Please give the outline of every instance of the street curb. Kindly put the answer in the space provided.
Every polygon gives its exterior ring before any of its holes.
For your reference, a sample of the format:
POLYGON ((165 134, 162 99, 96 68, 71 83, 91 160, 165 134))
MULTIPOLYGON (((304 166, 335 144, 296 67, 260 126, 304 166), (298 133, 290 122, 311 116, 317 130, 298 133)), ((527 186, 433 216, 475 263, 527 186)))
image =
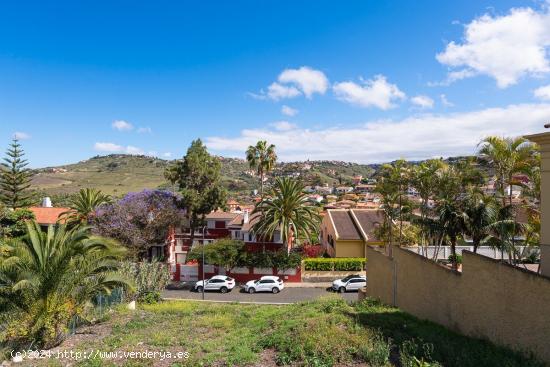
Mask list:
POLYGON ((213 300, 191 299, 180 298, 176 298, 168 297, 166 298, 162 298, 162 300, 169 301, 188 301, 199 302, 220 303, 229 303, 242 304, 263 305, 290 305, 294 303, 271 302, 263 302, 241 301, 235 301, 213 300))

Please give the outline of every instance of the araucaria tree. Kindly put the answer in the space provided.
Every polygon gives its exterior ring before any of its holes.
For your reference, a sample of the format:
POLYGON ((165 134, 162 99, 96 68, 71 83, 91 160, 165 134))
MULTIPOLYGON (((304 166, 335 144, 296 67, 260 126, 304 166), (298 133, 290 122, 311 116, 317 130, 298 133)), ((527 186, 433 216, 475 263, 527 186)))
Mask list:
POLYGON ((11 144, 6 153, 0 175, 0 200, 9 208, 15 209, 29 206, 32 202, 31 198, 32 196, 28 189, 31 187, 31 175, 30 171, 27 167, 28 163, 24 157, 24 153, 18 140, 14 139, 11 144))
POLYGON ((204 224, 206 215, 215 210, 226 205, 227 194, 221 182, 221 164, 218 158, 209 154, 206 147, 200 139, 193 141, 184 158, 176 164, 175 172, 172 175, 178 184, 182 198, 182 202, 187 210, 187 215, 190 222, 191 238, 193 242, 195 230, 204 224))
POLYGON ((303 185, 297 180, 287 177, 276 178, 274 185, 269 194, 259 202, 252 213, 252 215, 258 215, 259 219, 253 224, 252 230, 256 235, 264 238, 271 239, 276 231, 280 231, 282 240, 287 246, 289 251, 294 242, 304 238, 309 239, 317 230, 319 222, 319 215, 316 207, 306 205, 307 196, 303 191, 303 185))
POLYGON ((260 179, 260 193, 263 198, 264 184, 264 179, 266 174, 270 172, 273 168, 276 162, 277 158, 275 151, 275 146, 272 144, 268 145, 267 141, 258 141, 255 146, 249 146, 246 152, 246 159, 249 164, 251 169, 255 169, 260 179))

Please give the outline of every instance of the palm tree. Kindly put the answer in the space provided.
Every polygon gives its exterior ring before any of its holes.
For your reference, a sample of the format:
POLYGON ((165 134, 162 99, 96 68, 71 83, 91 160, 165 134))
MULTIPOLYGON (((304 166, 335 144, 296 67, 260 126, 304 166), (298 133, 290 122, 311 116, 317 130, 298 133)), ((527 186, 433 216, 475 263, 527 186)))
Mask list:
POLYGON ((251 169, 256 169, 258 174, 260 178, 260 189, 261 195, 263 198, 264 182, 264 178, 266 174, 272 170, 274 166, 277 159, 277 156, 275 152, 275 146, 272 144, 268 145, 267 141, 258 141, 255 146, 249 146, 246 152, 246 159, 248 162, 251 169))
POLYGON ((115 287, 132 288, 131 281, 117 273, 121 259, 126 250, 113 240, 92 236, 88 227, 80 226, 70 229, 66 225, 50 226, 46 232, 42 232, 37 222, 27 222, 27 236, 10 244, 7 255, 0 259, 0 312, 8 339, 14 345, 31 341, 37 346, 49 348, 59 343, 66 333, 69 321, 76 316, 83 317, 94 295, 108 293, 115 287))
POLYGON ((110 196, 103 194, 100 190, 88 188, 84 189, 80 189, 80 191, 70 199, 69 207, 71 210, 61 214, 61 216, 65 217, 68 223, 73 224, 87 224, 89 219, 95 212, 98 207, 111 202, 110 196))
POLYGON ((481 146, 478 152, 481 159, 487 164, 494 169, 497 180, 497 188, 505 206, 507 195, 509 201, 508 205, 512 205, 512 186, 520 184, 513 177, 519 173, 527 173, 532 165, 534 158, 534 145, 530 143, 523 137, 509 138, 503 138, 495 136, 484 138, 480 144, 481 146), (507 186, 509 189, 508 196, 506 193, 507 186))
POLYGON ((376 190, 382 197, 382 203, 386 216, 386 222, 389 232, 389 242, 390 240, 389 252, 391 255, 392 231, 393 221, 398 218, 400 223, 399 230, 399 244, 402 240, 403 218, 404 208, 409 206, 406 204, 405 190, 408 186, 410 174, 409 168, 405 160, 400 159, 393 163, 384 165, 381 168, 376 190))
POLYGON ((463 210, 464 230, 465 234, 471 238, 475 254, 479 246, 488 241, 491 234, 491 228, 498 219, 499 206, 494 197, 486 195, 480 190, 476 188, 469 189, 463 204, 463 210))
POLYGON ((303 185, 297 180, 287 177, 277 178, 269 195, 261 200, 256 206, 251 215, 257 214, 259 218, 253 226, 252 231, 256 234, 265 238, 272 238, 276 231, 280 231, 282 240, 286 244, 289 251, 293 244, 294 240, 298 241, 303 238, 308 238, 317 231, 319 220, 320 218, 316 208, 306 205, 307 196, 303 191, 303 185))
MULTIPOLYGON (((478 153, 481 159, 487 164, 494 169, 497 180, 497 188, 501 198, 503 206, 509 205, 513 213, 513 201, 512 186, 521 184, 515 180, 515 175, 519 173, 527 173, 533 164, 534 158, 535 146, 522 137, 508 138, 503 138, 495 136, 485 138, 480 144, 481 146, 478 153), (505 193, 508 187, 509 192, 505 193)), ((512 235, 512 247, 515 247, 515 237, 512 235)), ((514 213, 514 228, 518 225, 517 224, 516 216, 514 213)), ((513 228, 512 233, 517 231, 513 228)), ((513 255, 516 252, 512 251, 513 255)))
POLYGON ((463 213, 460 200, 463 184, 463 177, 460 170, 454 166, 447 166, 437 172, 438 186, 436 194, 436 205, 434 211, 434 216, 437 222, 437 226, 440 230, 442 235, 441 240, 448 240, 451 246, 452 260, 453 268, 457 270, 456 243, 464 231, 465 226, 463 213))
POLYGON ((411 172, 411 183, 418 193, 421 199, 420 212, 420 220, 422 232, 421 235, 421 245, 426 244, 426 227, 422 224, 425 224, 429 208, 429 200, 435 195, 437 186, 437 171, 444 168, 446 164, 440 159, 431 159, 414 166, 411 172))

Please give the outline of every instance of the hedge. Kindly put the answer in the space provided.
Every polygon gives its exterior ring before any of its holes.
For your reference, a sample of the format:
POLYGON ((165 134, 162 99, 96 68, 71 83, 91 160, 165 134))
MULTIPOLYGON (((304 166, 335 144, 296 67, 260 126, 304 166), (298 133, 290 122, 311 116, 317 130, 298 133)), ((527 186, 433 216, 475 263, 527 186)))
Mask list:
POLYGON ((308 258, 303 260, 305 271, 360 271, 364 270, 365 266, 366 260, 365 258, 308 258))

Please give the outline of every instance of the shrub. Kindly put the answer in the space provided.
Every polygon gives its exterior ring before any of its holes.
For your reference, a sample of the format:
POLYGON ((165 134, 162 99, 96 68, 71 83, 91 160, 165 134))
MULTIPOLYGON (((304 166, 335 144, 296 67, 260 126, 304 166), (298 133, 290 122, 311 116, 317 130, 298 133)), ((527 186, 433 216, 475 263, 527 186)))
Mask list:
POLYGON ((314 271, 361 271, 364 269, 366 261, 364 258, 309 258, 304 260, 305 270, 314 271))
POLYGON ((155 304, 161 301, 161 293, 157 291, 148 291, 144 293, 138 298, 138 302, 145 304, 155 304))
POLYGON ((136 299, 139 301, 146 299, 145 303, 149 303, 155 297, 148 294, 155 293, 155 292, 159 294, 157 301, 160 300, 160 293, 167 285, 170 279, 170 275, 168 267, 165 264, 154 261, 152 262, 143 262, 137 263, 127 262, 123 263, 120 272, 130 278, 135 280, 135 292, 131 297, 127 297, 127 300, 136 299))
POLYGON ((454 260, 456 257, 456 263, 458 264, 462 264, 462 255, 460 255, 458 254, 453 256, 452 254, 448 256, 448 260, 449 262, 453 262, 453 258, 454 260))

